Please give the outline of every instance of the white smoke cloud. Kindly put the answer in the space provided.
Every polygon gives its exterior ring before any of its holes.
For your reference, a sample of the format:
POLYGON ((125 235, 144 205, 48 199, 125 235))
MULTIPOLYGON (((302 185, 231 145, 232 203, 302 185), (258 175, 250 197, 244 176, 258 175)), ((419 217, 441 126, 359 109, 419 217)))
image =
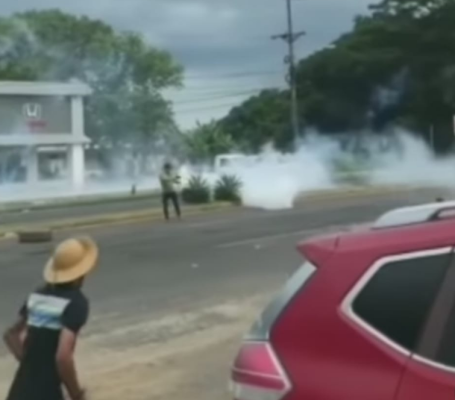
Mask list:
MULTIPOLYGON (((455 157, 437 158, 424 141, 407 132, 398 130, 393 137, 383 137, 357 133, 346 136, 338 136, 343 139, 328 138, 311 131, 299 144, 298 149, 294 154, 284 154, 274 151, 272 147, 266 147, 253 163, 233 165, 222 171, 214 171, 210 168, 206 168, 205 176, 211 184, 215 183, 221 173, 236 174, 243 183, 241 196, 245 205, 267 209, 284 209, 291 208, 297 196, 316 190, 331 188, 352 183, 360 176, 365 176, 370 185, 415 185, 453 187, 455 183, 454 175, 455 165, 455 157)), ((67 183, 57 182, 43 184, 32 187, 25 185, 2 185, 0 202, 29 199, 40 199, 89 194, 128 192, 132 184, 137 184, 139 190, 158 189, 159 185, 156 174, 149 176, 117 179, 104 183, 89 183, 82 189, 71 189, 67 183)), ((43 48, 24 23, 17 21, 15 28, 18 40, 8 40, 0 37, 0 63, 20 57, 20 51, 27 49, 40 52, 43 48)), ((100 68, 112 76, 116 76, 122 68, 123 59, 114 57, 108 65, 100 65, 94 60, 83 69, 86 75, 85 79, 95 84, 100 68)), ((396 99, 396 91, 384 90, 378 92, 378 105, 383 106, 396 99)), ((192 166, 186 165, 181 171, 186 177, 197 172, 192 166)), ((57 50, 46 50, 48 56, 58 60, 61 56, 57 50)))
MULTIPOLYGON (((369 185, 398 185, 455 188, 455 157, 438 158, 422 139, 418 138, 403 130, 398 130, 394 136, 382 137, 368 135, 363 138, 353 135, 343 140, 335 140, 312 133, 299 144, 298 151, 293 154, 281 154, 268 147, 262 153, 256 162, 246 165, 232 166, 224 169, 223 173, 237 175, 243 183, 242 198, 244 205, 266 209, 287 209, 292 207, 296 198, 312 191, 355 185, 362 181, 369 185)), ((205 174, 210 182, 216 181, 217 173, 205 174)), ((186 176, 190 174, 187 167, 186 176)))
POLYGON ((292 208, 295 199, 300 193, 329 187, 333 186, 330 171, 327 167, 328 158, 335 144, 320 138, 311 137, 307 142, 301 144, 296 154, 282 154, 275 151, 269 146, 262 153, 257 161, 245 167, 237 167, 227 168, 226 173, 235 174, 240 178, 243 184, 241 195, 244 205, 269 209, 283 209, 292 208))
POLYGON ((6 66, 10 63, 22 58, 26 54, 35 54, 41 51, 41 47, 25 22, 17 19, 9 21, 8 29, 10 29, 11 34, 8 36, 5 35, 0 37, 0 69, 6 66))
POLYGON ((402 132, 398 137, 398 142, 399 146, 395 147, 393 151, 386 152, 375 157, 375 167, 371 175, 372 184, 403 184, 432 186, 455 187, 455 181, 454 175, 455 167, 455 157, 450 157, 438 158, 423 140, 402 132))
MULTIPOLYGON (((275 151, 269 146, 250 163, 238 162, 217 171, 211 165, 202 171, 189 165, 181 165, 180 172, 185 183, 192 174, 202 174, 213 186, 222 173, 237 175, 243 183, 241 197, 246 206, 257 207, 270 210, 291 208, 296 197, 312 191, 356 184, 360 177, 366 180, 369 185, 407 185, 455 188, 455 157, 437 158, 424 141, 404 131, 397 131, 396 136, 386 137, 353 135, 337 140, 311 133, 299 144, 298 151, 292 154, 283 154, 275 151)), ((155 173, 131 179, 122 178, 103 183, 90 182, 82 189, 72 189, 65 183, 60 182, 48 183, 32 187, 25 185, 2 185, 2 196, 0 202, 29 199, 35 199, 107 193, 127 193, 131 188, 132 184, 136 184, 139 191, 159 188, 157 176, 159 165, 154 165, 155 173)))

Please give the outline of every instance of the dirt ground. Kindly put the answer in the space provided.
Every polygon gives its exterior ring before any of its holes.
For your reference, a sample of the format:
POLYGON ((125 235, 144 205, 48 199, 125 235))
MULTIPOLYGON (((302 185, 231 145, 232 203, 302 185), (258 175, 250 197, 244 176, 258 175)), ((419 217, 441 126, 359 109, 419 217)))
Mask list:
MULTIPOLYGON (((133 324, 124 325, 120 319, 117 326, 107 331, 84 335, 81 339, 77 355, 77 362, 82 381, 88 389, 89 399, 100 400, 151 400, 168 399, 179 400, 196 399, 200 400, 231 399, 228 391, 229 369, 242 337, 270 296, 258 296, 235 300, 157 319, 150 319, 144 316, 133 324)), ((0 361, 0 397, 5 397, 11 379, 14 373, 15 365, 11 358, 4 357, 0 361)))
MULTIPOLYGON (((303 261, 302 256, 295 248, 297 242, 315 233, 369 221, 396 203, 408 205, 408 200, 396 200, 392 198, 361 205, 354 202, 341 206, 339 202, 330 206, 325 204, 272 212, 245 209, 229 216, 208 216, 186 220, 178 225, 151 226, 146 222, 110 228, 95 228, 90 234, 97 239, 102 251, 102 264, 85 288, 93 306, 93 314, 79 344, 77 360, 82 382, 87 388, 91 400, 194 400, 227 400, 232 398, 228 392, 229 370, 242 336, 249 328, 265 304, 303 261)), ((2 298, 0 302, 0 331, 7 327, 23 297, 41 278, 41 267, 47 260, 50 247, 22 246, 5 242, 0 247, 0 278, 2 298)), ((0 345, 0 399, 5 397, 16 367, 0 345)))

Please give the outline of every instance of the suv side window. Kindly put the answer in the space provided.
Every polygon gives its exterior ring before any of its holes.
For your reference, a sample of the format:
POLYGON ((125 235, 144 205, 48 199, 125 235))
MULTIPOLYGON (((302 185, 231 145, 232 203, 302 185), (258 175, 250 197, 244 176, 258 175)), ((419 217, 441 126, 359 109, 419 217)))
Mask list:
POLYGON ((442 283, 449 266, 450 254, 443 254, 393 261, 383 266, 378 271, 369 281, 353 302, 353 311, 367 323, 392 341, 410 351, 416 348, 424 323, 442 283))

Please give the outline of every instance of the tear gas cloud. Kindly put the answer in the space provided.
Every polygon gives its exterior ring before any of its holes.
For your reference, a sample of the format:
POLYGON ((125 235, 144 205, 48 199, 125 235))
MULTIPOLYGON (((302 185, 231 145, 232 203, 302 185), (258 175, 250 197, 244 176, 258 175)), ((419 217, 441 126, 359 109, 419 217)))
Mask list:
MULTIPOLYGON (((208 166, 202 169, 186 164, 179 166, 183 185, 192 174, 201 174, 213 185, 221 174, 233 174, 239 177, 243 183, 242 198, 245 205, 267 209, 284 209, 291 208, 296 197, 314 190, 326 189, 355 184, 360 175, 368 185, 419 185, 451 188, 454 184, 455 157, 437 158, 424 141, 404 131, 399 131, 396 135, 385 138, 366 135, 362 141, 354 141, 359 135, 346 137, 342 140, 335 140, 313 133, 309 134, 300 143, 296 152, 291 154, 281 154, 268 145, 258 156, 232 162, 229 166, 218 169, 208 166)), ((89 181, 84 188, 72 189, 66 184, 59 182, 44 183, 35 186, 14 184, 0 186, 2 202, 7 201, 97 194, 128 192, 132 184, 136 184, 139 191, 159 188, 157 176, 160 164, 155 160, 155 174, 137 176, 133 178, 117 177, 104 182, 89 181)))
MULTIPOLYGON (((236 175, 243 181, 242 198, 245 205, 267 209, 282 209, 291 208, 295 199, 311 191, 334 188, 356 184, 361 180, 363 184, 376 185, 403 185, 451 188, 455 186, 453 175, 455 168, 455 157, 437 158, 424 141, 404 131, 398 131, 395 135, 387 137, 368 136, 359 142, 353 139, 358 136, 349 136, 337 141, 313 133, 300 143, 295 154, 280 154, 267 147, 256 161, 246 166, 229 166, 222 172, 236 175)), ((207 176, 212 183, 216 178, 216 173, 207 176)))
POLYGON ((375 156, 372 161, 373 161, 374 168, 371 173, 371 180, 372 184, 400 184, 419 185, 450 188, 455 187, 454 170, 455 172, 455 156, 445 157, 437 157, 427 144, 422 140, 405 133, 401 133, 398 137, 398 142, 393 151, 387 151, 375 156))
MULTIPOLYGON (((291 154, 281 154, 268 145, 259 155, 235 162, 219 170, 207 165, 201 172, 213 186, 222 173, 237 175, 243 183, 241 196, 245 205, 270 209, 284 209, 291 208, 296 197, 314 190, 333 188, 362 182, 372 185, 415 185, 453 187, 454 183, 455 157, 437 158, 424 141, 403 130, 397 130, 394 135, 377 136, 356 132, 344 135, 336 135, 330 138, 309 131, 298 145, 298 150, 291 154)), ((117 154, 115 165, 109 167, 110 180, 89 180, 83 188, 73 188, 67 183, 55 181, 31 185, 0 182, 0 202, 31 199, 35 200, 48 198, 128 192, 134 183, 140 191, 160 188, 157 176, 162 160, 157 154, 151 155, 149 160, 153 167, 141 173, 131 174, 131 167, 122 155, 117 154)), ((15 40, 0 39, 0 68, 5 63, 21 58, 25 49, 32 58, 35 54, 57 61, 42 80, 56 79, 71 67, 63 52, 43 47, 23 22, 17 21, 15 40)), ((124 59, 115 53, 107 64, 96 59, 87 61, 79 70, 82 79, 95 86, 99 85, 97 78, 101 70, 105 76, 115 78, 123 69, 124 59)), ((375 94, 374 109, 383 109, 394 104, 399 100, 406 77, 406 71, 401 71, 386 88, 379 88, 375 94)), ((183 184, 191 174, 200 174, 202 169, 185 164, 180 166, 183 184)), ((161 155, 170 155, 169 151, 163 151, 161 155)), ((107 78, 106 82, 115 81, 107 78)), ((0 175, 2 163, 0 158, 0 175)))

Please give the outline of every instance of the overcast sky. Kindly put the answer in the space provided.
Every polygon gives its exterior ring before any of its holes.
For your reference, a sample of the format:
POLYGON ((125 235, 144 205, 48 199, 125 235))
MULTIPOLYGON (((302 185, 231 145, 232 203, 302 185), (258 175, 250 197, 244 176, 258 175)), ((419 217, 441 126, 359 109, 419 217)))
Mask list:
MULTIPOLYGON (((4 15, 29 9, 59 8, 65 11, 102 19, 119 29, 140 31, 151 44, 167 49, 184 65, 186 71, 185 88, 178 93, 168 94, 174 100, 177 120, 183 128, 190 128, 198 119, 202 122, 223 116, 230 108, 261 88, 283 86, 284 58, 287 49, 283 42, 270 40, 271 35, 281 33, 286 29, 286 15, 285 0, 80 0, 72 2, 68 0, 1 0, 0 13, 4 15)), ((293 0, 295 30, 306 30, 307 35, 297 43, 297 52, 299 59, 328 44, 344 31, 350 29, 355 16, 366 11, 369 0, 293 0)))

